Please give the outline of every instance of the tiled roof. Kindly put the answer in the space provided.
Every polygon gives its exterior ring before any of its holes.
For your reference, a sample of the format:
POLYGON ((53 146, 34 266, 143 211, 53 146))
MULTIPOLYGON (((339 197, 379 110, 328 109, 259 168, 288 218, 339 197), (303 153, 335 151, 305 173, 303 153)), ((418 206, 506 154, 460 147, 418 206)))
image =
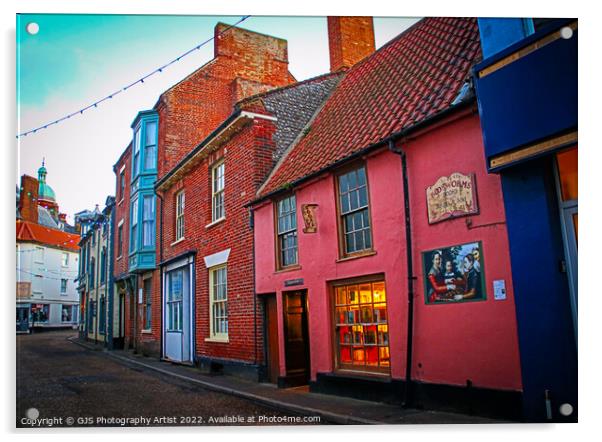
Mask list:
POLYGON ((51 214, 50 213, 45 207, 41 206, 38 205, 38 223, 43 226, 52 228, 57 229, 59 229, 59 226, 57 222, 53 219, 51 214))
POLYGON ((78 251, 79 249, 78 243, 80 238, 79 235, 69 233, 59 230, 46 227, 42 225, 27 221, 17 220, 16 223, 16 233, 17 241, 28 241, 35 242, 52 247, 66 249, 74 251, 78 251))
POLYGON ((260 190, 259 197, 264 196, 304 177, 320 171, 368 147, 385 139, 392 134, 411 127, 448 108, 470 75, 470 69, 481 57, 478 29, 476 19, 468 18, 425 18, 349 70, 340 82, 301 140, 289 150, 260 190))
POLYGON ((238 103, 241 108, 247 103, 260 99, 268 112, 277 118, 275 136, 276 147, 273 157, 276 162, 298 136, 303 128, 307 125, 328 97, 342 76, 342 72, 326 74, 250 97, 238 103))

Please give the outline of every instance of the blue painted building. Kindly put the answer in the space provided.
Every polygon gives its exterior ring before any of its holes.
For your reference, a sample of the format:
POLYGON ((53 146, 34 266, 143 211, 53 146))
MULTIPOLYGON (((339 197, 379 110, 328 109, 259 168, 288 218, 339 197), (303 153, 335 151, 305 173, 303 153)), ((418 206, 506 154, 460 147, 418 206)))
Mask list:
POLYGON ((136 117, 132 125, 133 133, 131 169, 130 203, 129 216, 130 221, 129 230, 129 271, 135 274, 155 269, 156 231, 155 227, 156 213, 156 199, 153 188, 157 175, 157 150, 158 116, 155 111, 141 111, 136 117))
POLYGON ((577 62, 578 28, 576 19, 539 20, 511 19, 479 19, 484 60, 474 68, 474 79, 484 140, 484 149, 488 170, 501 175, 509 238, 521 357, 524 419, 531 422, 564 421, 577 421, 577 256, 578 216, 577 167, 577 62))

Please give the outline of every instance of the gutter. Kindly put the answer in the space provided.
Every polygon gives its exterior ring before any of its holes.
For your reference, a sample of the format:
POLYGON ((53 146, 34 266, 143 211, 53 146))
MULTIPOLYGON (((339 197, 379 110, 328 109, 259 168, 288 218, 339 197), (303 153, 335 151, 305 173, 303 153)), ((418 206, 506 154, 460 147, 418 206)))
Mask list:
POLYGON ((244 118, 249 119, 261 118, 271 121, 277 121, 277 118, 272 116, 245 111, 238 109, 225 120, 200 143, 191 151, 175 166, 164 176, 156 182, 154 188, 155 192, 162 190, 161 187, 165 186, 173 176, 198 154, 211 144, 211 142, 217 138, 228 129, 236 122, 240 119, 244 118))

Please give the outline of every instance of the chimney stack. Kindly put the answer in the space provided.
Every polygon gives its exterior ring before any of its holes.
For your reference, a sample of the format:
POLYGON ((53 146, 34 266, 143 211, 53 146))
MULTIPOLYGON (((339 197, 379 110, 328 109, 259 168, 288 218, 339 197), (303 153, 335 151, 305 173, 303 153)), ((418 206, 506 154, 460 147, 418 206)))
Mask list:
POLYGON ((38 223, 38 197, 39 183, 36 178, 26 175, 22 175, 21 180, 21 186, 19 198, 19 209, 21 217, 24 221, 29 221, 34 223, 38 223))
POLYGON ((375 51, 375 43, 373 21, 372 17, 350 17, 330 16, 327 18, 328 24, 328 30, 330 61, 331 72, 335 72, 343 69, 347 69, 375 51))

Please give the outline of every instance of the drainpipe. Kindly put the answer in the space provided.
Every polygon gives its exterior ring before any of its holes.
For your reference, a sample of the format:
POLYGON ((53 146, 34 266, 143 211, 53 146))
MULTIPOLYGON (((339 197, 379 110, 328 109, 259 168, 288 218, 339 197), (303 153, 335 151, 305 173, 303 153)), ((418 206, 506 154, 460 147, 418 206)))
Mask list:
POLYGON ((257 335, 257 298, 255 276, 255 252, 254 229, 254 212, 252 208, 249 208, 249 222, 251 230, 253 235, 252 242, 252 267, 253 289, 253 295, 254 327, 254 363, 256 367, 258 363, 257 335))
POLYGON ((416 278, 413 271, 413 257, 412 246, 411 225, 410 210, 408 178, 407 173, 407 159, 405 151, 396 147, 393 139, 389 139, 388 146, 390 151, 400 156, 402 171, 402 184, 404 200, 405 226, 406 250, 406 255, 408 282, 408 312, 407 335, 406 371, 403 407, 409 407, 412 401, 411 386, 412 357, 413 349, 413 330, 414 308, 414 281, 416 278))
MULTIPOLYGON (((163 333, 163 273, 162 269, 160 265, 158 265, 159 274, 160 290, 160 301, 159 305, 160 313, 160 359, 163 359, 164 356, 163 351, 164 340, 163 333)), ((163 229, 164 207, 164 201, 157 191, 155 192, 156 196, 161 202, 160 207, 159 230, 159 263, 163 262, 163 229)), ((196 330, 194 330, 194 334, 196 334, 196 330)), ((192 350, 196 353, 196 349, 192 350)))

